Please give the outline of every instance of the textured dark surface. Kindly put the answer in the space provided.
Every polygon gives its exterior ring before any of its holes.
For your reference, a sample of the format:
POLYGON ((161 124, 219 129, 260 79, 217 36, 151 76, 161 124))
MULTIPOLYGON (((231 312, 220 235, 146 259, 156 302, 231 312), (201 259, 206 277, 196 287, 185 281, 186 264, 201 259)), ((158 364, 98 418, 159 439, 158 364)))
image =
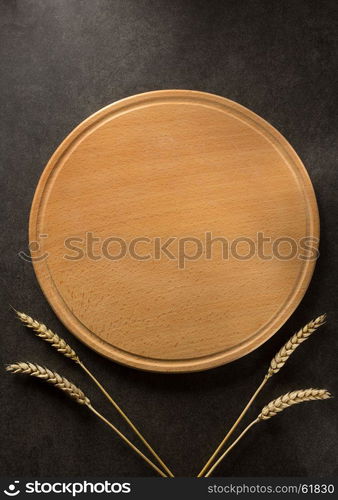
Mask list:
MULTIPOLYGON (((197 472, 259 382, 271 357, 293 331, 321 312, 328 312, 328 324, 300 348, 284 369, 271 381, 251 412, 252 417, 269 400, 288 390, 312 386, 325 387, 338 394, 337 373, 337 179, 335 63, 337 58, 335 23, 337 12, 334 1, 146 1, 0 0, 1 72, 0 90, 1 126, 2 231, 1 236, 1 362, 27 359, 48 365, 78 383, 116 423, 117 418, 106 403, 74 365, 36 339, 18 323, 8 303, 40 319, 67 339, 110 390, 178 475, 193 475, 197 472), (321 256, 309 289, 302 303, 280 332, 258 350, 234 363, 208 372, 186 375, 162 375, 139 372, 113 364, 83 346, 62 326, 49 307, 38 286, 30 263, 19 259, 17 252, 27 248, 27 228, 30 205, 38 179, 49 157, 68 132, 88 115, 117 99, 140 92, 167 87, 203 90, 230 98, 253 110, 274 125, 292 144, 308 169, 317 194, 321 220, 321 256)), ((8 375, 3 371, 1 377, 1 473, 8 476, 102 475, 149 476, 152 471, 91 414, 51 388, 33 380, 8 375)), ((236 476, 294 476, 329 475, 337 473, 337 400, 297 406, 254 429, 217 470, 215 475, 236 476)))

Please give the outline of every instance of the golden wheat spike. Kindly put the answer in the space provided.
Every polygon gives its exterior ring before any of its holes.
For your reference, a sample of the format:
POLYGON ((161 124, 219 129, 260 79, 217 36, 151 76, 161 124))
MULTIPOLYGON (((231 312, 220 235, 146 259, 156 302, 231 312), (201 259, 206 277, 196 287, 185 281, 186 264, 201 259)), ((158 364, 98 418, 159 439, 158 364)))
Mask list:
POLYGON ((271 361, 266 377, 269 378, 276 373, 282 368, 289 358, 299 345, 309 338, 319 327, 325 323, 326 317, 326 313, 314 319, 308 323, 290 338, 286 344, 280 349, 271 361))
POLYGON ((94 414, 105 423, 132 449, 162 477, 167 477, 165 473, 160 469, 140 450, 117 428, 91 405, 90 401, 81 390, 67 379, 50 369, 31 362, 18 362, 7 365, 6 370, 15 374, 26 374, 43 380, 49 383, 68 394, 73 399, 78 403, 84 405, 94 414))
POLYGON ((270 418, 276 415, 276 414, 293 405, 312 400, 323 400, 333 397, 326 389, 314 389, 310 388, 308 389, 303 389, 290 392, 283 395, 272 401, 266 405, 256 419, 251 422, 236 439, 223 453, 215 462, 204 476, 205 477, 209 477, 214 470, 222 461, 227 455, 253 426, 259 422, 270 418))
POLYGON ((90 401, 80 389, 67 379, 56 372, 31 362, 19 362, 7 365, 6 370, 16 374, 26 374, 44 380, 59 389, 65 392, 78 403, 89 405, 90 401))
POLYGON ((26 314, 18 311, 15 311, 20 321, 33 330, 38 337, 49 343, 60 353, 78 363, 80 360, 78 356, 74 350, 61 338, 55 333, 48 328, 42 323, 32 318, 26 314))
POLYGON ((333 397, 327 390, 323 389, 316 389, 310 388, 308 389, 303 389, 290 392, 283 395, 273 400, 265 406, 260 413, 257 418, 260 420, 266 420, 274 416, 278 413, 291 406, 297 404, 308 401, 315 400, 322 400, 327 399, 333 397))
POLYGON ((254 401, 269 379, 281 369, 298 346, 312 335, 319 327, 325 323, 326 315, 324 314, 308 323, 289 339, 287 343, 281 348, 271 361, 269 368, 264 378, 250 399, 233 425, 215 450, 199 473, 197 477, 202 477, 206 472, 219 453, 244 417, 254 401))
POLYGON ((22 323, 26 326, 34 331, 38 337, 47 342, 59 352, 78 364, 97 386, 118 412, 130 427, 152 454, 170 477, 174 477, 172 472, 155 451, 131 420, 117 403, 110 395, 92 373, 80 359, 74 350, 64 340, 42 323, 32 318, 26 314, 18 311, 11 306, 22 323))

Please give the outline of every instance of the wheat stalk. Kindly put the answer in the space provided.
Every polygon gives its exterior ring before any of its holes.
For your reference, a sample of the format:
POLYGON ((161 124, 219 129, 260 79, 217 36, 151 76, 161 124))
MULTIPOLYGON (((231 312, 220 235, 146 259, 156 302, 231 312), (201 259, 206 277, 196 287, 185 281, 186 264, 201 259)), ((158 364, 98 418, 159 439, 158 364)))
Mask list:
POLYGON ((233 425, 215 450, 199 473, 197 477, 202 477, 214 460, 237 427, 258 395, 261 391, 269 379, 281 369, 299 345, 309 338, 319 327, 325 323, 326 315, 323 314, 308 323, 290 338, 286 344, 280 349, 271 361, 269 368, 261 383, 253 394, 250 399, 233 425))
POLYGON ((92 373, 80 359, 76 352, 71 348, 67 342, 42 323, 26 314, 18 311, 13 308, 21 322, 34 331, 37 336, 47 342, 59 352, 78 364, 82 369, 92 380, 134 432, 161 465, 170 477, 174 477, 173 473, 163 461, 144 437, 135 425, 124 412, 122 409, 101 384, 92 373))
POLYGON ((310 388, 308 389, 297 390, 285 394, 272 401, 265 406, 264 407, 256 419, 251 422, 242 432, 232 444, 228 447, 207 472, 204 477, 209 477, 213 471, 221 462, 225 457, 251 428, 260 421, 266 420, 271 418, 290 406, 308 401, 317 400, 323 400, 333 397, 326 389, 314 389, 310 388))
POLYGON ((84 405, 93 413, 111 428, 115 433, 162 477, 167 477, 161 469, 160 469, 147 457, 118 429, 108 420, 93 407, 88 397, 83 393, 84 392, 67 379, 56 372, 47 368, 31 362, 16 362, 6 366, 6 370, 15 374, 24 374, 44 380, 55 387, 65 392, 78 403, 84 405))

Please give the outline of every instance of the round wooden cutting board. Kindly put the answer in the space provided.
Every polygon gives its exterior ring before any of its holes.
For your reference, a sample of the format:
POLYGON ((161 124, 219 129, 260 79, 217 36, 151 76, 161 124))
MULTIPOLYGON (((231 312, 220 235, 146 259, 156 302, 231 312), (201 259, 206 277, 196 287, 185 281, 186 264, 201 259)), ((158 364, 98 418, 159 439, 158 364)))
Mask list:
POLYGON ((51 158, 42 175, 35 194, 30 216, 30 247, 36 275, 47 299, 65 326, 91 348, 117 362, 145 370, 169 372, 187 372, 211 368, 238 358, 258 347, 279 329, 295 309, 304 295, 314 269, 319 229, 317 206, 312 186, 304 166, 290 145, 272 126, 244 107, 224 98, 201 92, 178 90, 167 90, 136 95, 109 105, 84 121, 66 138, 51 158))

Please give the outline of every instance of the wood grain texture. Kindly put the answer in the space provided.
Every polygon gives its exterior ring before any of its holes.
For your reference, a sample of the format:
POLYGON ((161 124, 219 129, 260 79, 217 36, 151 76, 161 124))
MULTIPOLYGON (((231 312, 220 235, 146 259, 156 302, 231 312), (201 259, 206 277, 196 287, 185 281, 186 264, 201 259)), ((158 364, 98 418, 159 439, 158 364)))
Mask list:
MULTIPOLYGON (((127 243, 138 237, 169 239, 193 237, 204 241, 206 232, 232 240, 243 236, 256 242, 258 231, 273 239, 288 237, 298 242, 303 237, 318 238, 319 228, 317 206, 312 186, 304 166, 288 142, 269 124, 247 109, 222 97, 196 91, 168 90, 137 95, 117 102, 99 111, 80 124, 64 141, 51 158, 42 175, 32 205, 30 221, 30 243, 38 241, 40 246, 33 256, 36 275, 47 299, 63 323, 90 347, 113 360, 140 369, 170 372, 203 370, 237 359, 259 346, 278 330, 296 308, 308 287, 316 261, 299 259, 299 254, 288 260, 275 258, 264 260, 255 255, 250 259, 222 258, 222 244, 213 244, 213 257, 187 261, 184 269, 179 269, 177 259, 154 258, 153 243, 137 243, 137 252, 142 255, 152 254, 149 260, 136 260, 128 256, 117 261, 104 257, 100 249, 103 241, 113 236, 123 238, 127 243), (75 237, 85 241, 87 232, 100 239, 94 245, 94 259, 87 255, 77 260, 66 259, 65 239, 75 237), (46 251, 49 258, 38 260, 46 251)), ((249 251, 246 243, 237 247, 239 253, 244 255, 249 251)), ((178 249, 174 242, 168 249, 178 258, 178 249)), ((194 254, 195 247, 192 243, 186 250, 194 254)), ((118 250, 113 244, 108 250, 115 254, 118 250)), ((280 251, 288 254, 288 244, 280 251)))

